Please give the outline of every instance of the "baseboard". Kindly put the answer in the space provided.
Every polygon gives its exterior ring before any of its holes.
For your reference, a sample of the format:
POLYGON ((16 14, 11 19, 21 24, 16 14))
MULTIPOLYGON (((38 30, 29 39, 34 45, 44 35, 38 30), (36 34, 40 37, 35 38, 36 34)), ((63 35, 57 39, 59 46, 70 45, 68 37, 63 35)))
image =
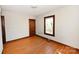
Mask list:
POLYGON ((35 35, 42 38, 43 38, 47 40, 48 40, 48 38, 41 36, 37 34, 35 35))
POLYGON ((24 37, 16 39, 9 41, 5 42, 7 43, 14 42, 12 41, 17 41, 22 39, 29 38, 29 36, 25 36, 27 37, 24 37))
POLYGON ((79 48, 77 48, 67 45, 57 41, 49 39, 40 35, 37 34, 35 35, 45 39, 49 41, 51 41, 64 45, 70 47, 74 49, 79 50, 79 48))

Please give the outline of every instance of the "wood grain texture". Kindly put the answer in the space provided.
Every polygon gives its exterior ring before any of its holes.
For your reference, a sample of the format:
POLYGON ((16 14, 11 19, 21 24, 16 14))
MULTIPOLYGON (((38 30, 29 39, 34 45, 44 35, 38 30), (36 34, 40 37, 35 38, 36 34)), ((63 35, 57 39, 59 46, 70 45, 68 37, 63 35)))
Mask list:
POLYGON ((32 36, 32 37, 21 39, 16 41, 5 43, 7 44, 4 44, 3 54, 79 54, 79 50, 75 49, 65 45, 58 43, 53 41, 47 40, 44 38, 37 36, 32 36))
POLYGON ((36 23, 35 19, 29 19, 29 34, 30 36, 34 36, 36 32, 35 33, 36 29, 35 31, 36 27, 36 25, 35 27, 36 23))

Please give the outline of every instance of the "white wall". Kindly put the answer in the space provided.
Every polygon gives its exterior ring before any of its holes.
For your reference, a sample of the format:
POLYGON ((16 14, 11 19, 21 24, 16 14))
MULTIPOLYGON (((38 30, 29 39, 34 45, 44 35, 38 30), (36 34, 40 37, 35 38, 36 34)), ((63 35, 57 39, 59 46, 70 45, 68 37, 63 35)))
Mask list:
MULTIPOLYGON (((3 48, 2 37, 2 33, 1 22, 1 14, 0 15, 0 53, 2 53, 3 48)), ((1 12, 1 9, 0 11, 1 12)))
POLYGON ((3 15, 5 16, 5 21, 6 35, 6 41, 9 41, 14 40, 20 38, 29 36, 29 20, 28 22, 29 17, 26 15, 24 15, 17 13, 9 11, 3 11, 2 14, 3 15))
POLYGON ((79 48, 79 6, 65 6, 67 7, 60 8, 56 10, 53 11, 53 10, 45 14, 44 14, 37 16, 36 25, 36 34, 37 34, 44 37, 48 38, 52 40, 54 40, 61 43, 71 46, 75 48, 79 48), (47 16, 53 15, 54 13, 55 15, 55 23, 56 21, 55 28, 55 37, 47 35, 44 34, 44 17, 47 16))

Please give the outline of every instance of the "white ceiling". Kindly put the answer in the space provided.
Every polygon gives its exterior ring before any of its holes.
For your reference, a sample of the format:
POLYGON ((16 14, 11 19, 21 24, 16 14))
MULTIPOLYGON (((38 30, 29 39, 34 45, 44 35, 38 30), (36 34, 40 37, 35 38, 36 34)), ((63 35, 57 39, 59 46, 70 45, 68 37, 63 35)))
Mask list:
POLYGON ((62 5, 37 5, 36 4, 37 8, 32 8, 31 9, 32 5, 1 5, 0 7, 1 7, 3 11, 10 11, 14 12, 21 13, 33 16, 36 16, 47 12, 55 9, 58 8, 62 7, 62 5))

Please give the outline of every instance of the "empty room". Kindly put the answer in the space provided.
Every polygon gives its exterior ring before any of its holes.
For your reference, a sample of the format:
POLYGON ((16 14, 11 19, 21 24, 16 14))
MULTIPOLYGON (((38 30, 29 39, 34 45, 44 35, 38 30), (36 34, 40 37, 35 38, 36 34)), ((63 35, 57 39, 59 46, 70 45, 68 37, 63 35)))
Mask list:
POLYGON ((0 5, 0 53, 3 54, 79 54, 79 6, 77 5, 73 6, 75 5, 0 5))

